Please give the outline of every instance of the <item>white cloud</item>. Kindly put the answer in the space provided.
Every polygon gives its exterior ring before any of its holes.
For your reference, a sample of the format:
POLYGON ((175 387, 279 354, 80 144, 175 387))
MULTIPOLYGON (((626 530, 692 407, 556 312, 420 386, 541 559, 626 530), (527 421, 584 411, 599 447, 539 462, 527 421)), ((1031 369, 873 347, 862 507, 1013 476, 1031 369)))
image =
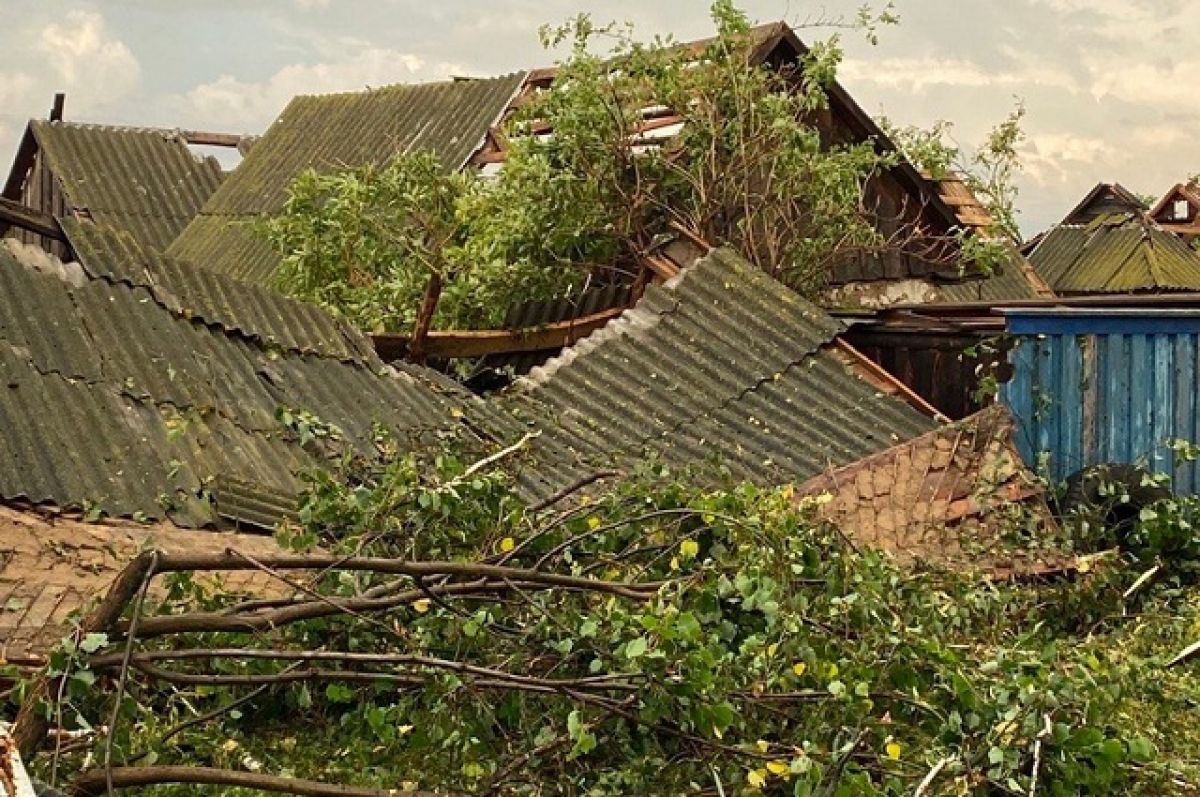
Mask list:
MULTIPOLYGON (((866 60, 848 59, 840 66, 839 76, 854 84, 870 83, 879 86, 919 93, 938 87, 963 88, 1001 87, 1006 88, 1058 88, 1073 92, 1079 89, 1074 78, 1063 70, 1040 65, 1025 64, 1015 70, 989 70, 969 60, 923 56, 915 58, 891 58, 866 60)), ((1016 55, 1018 61, 1031 61, 1016 55)))
POLYGON ((183 113, 195 124, 241 132, 262 132, 294 96, 356 90, 398 83, 443 79, 463 71, 455 65, 447 63, 430 64, 417 55, 382 48, 368 47, 362 49, 350 59, 338 62, 288 65, 262 82, 243 81, 231 75, 223 75, 214 81, 193 88, 175 100, 183 113))
POLYGON ((1090 94, 1099 101, 1111 97, 1137 104, 1156 106, 1166 109, 1176 108, 1185 112, 1200 114, 1200 60, 1186 60, 1163 65, 1154 65, 1146 62, 1126 64, 1114 69, 1111 63, 1097 62, 1089 65, 1094 76, 1090 94))
POLYGON ((31 96, 34 85, 34 80, 30 75, 24 72, 16 72, 6 73, 0 72, 0 109, 5 109, 24 103, 31 96))
POLYGON ((1073 173, 1090 168, 1111 165, 1118 154, 1117 148, 1104 139, 1079 135, 1067 132, 1031 133, 1021 150, 1021 158, 1025 173, 1035 182, 1042 186, 1066 182, 1073 173))
POLYGON ((97 12, 71 11, 59 22, 51 23, 41 30, 36 47, 60 82, 59 87, 69 92, 74 107, 86 109, 102 105, 125 96, 137 86, 140 75, 140 66, 129 47, 109 30, 104 18, 97 12))

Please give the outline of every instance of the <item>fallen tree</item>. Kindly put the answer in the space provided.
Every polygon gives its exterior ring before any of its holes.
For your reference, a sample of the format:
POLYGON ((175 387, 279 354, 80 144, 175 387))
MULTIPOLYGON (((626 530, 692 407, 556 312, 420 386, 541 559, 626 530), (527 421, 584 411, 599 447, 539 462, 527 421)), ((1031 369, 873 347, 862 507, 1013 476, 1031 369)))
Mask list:
POLYGON ((395 790, 445 794, 932 794, 1169 792, 1197 769, 1171 724, 1196 687, 1195 668, 1164 669, 1151 684, 1144 673, 1160 649, 1183 649, 1198 606, 1164 586, 1184 572, 1177 561, 1148 579, 1110 558, 1068 578, 1040 584, 1001 583, 977 573, 901 568, 816 519, 820 499, 797 499, 790 487, 766 492, 746 485, 706 491, 657 467, 609 488, 591 483, 534 511, 519 504, 500 470, 466 469, 446 454, 436 463, 407 459, 316 481, 302 511, 304 525, 287 535, 297 554, 260 559, 233 551, 203 558, 148 552, 132 565, 76 637, 57 652, 39 685, 28 688, 17 736, 42 749, 36 771, 82 795, 151 784, 188 793, 199 784, 310 794, 375 795, 395 790), (249 569, 280 582, 286 597, 263 598, 203 590, 195 573, 249 569), (151 579, 164 579, 169 599, 153 607, 145 597, 151 579), (94 741, 72 751, 59 729, 94 733, 94 741))

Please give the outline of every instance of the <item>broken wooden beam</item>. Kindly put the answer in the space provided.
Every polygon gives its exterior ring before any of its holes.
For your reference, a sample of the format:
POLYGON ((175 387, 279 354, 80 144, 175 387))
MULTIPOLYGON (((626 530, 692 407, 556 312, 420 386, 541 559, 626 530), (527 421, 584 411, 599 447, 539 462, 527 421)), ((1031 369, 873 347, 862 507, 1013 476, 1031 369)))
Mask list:
POLYGON ((191 130, 181 130, 179 134, 187 144, 202 146, 214 146, 236 148, 240 146, 245 136, 238 134, 231 134, 191 130))
POLYGON ((43 236, 58 241, 65 241, 66 238, 57 220, 52 216, 25 206, 18 202, 0 197, 0 224, 14 226, 43 236))
MULTIPOLYGON (((561 349, 572 344, 604 326, 623 312, 624 307, 616 307, 575 319, 530 328, 494 330, 449 330, 429 332, 423 343, 422 354, 430 358, 459 359, 503 354, 561 349)), ((371 335, 376 352, 386 361, 406 358, 409 354, 411 335, 371 335)))

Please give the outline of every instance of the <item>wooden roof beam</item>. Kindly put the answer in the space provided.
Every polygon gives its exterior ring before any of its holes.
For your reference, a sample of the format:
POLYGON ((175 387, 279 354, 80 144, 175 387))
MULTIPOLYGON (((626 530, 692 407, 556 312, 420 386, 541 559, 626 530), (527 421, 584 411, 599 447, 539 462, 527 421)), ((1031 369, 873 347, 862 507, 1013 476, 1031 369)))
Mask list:
POLYGON ((57 220, 52 216, 29 208, 17 202, 4 198, 0 198, 0 224, 14 226, 43 236, 58 241, 66 241, 66 238, 57 220))
MULTIPOLYGON (((446 330, 429 332, 422 350, 426 357, 452 359, 480 357, 491 354, 503 354, 561 349, 572 344, 601 328, 624 311, 625 307, 616 307, 576 319, 531 328, 510 330, 446 330)), ((371 335, 377 354, 384 360, 404 359, 408 354, 410 335, 371 335)))
POLYGON ((212 146, 238 148, 246 137, 243 135, 191 130, 182 130, 178 133, 188 144, 200 146, 212 146))

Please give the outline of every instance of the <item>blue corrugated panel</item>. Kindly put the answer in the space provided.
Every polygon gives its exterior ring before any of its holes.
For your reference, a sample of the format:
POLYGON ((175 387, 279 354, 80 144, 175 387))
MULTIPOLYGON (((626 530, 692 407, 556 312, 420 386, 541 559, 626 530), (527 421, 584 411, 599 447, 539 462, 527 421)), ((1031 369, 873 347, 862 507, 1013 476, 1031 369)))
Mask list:
POLYGON ((1166 442, 1176 438, 1200 443, 1200 402, 1197 397, 1200 368, 1200 313, 1192 311, 1038 309, 1007 312, 1008 330, 1018 340, 1011 359, 1015 374, 1002 389, 1001 397, 1018 421, 1018 443, 1031 464, 1045 460, 1051 475, 1061 480, 1084 466, 1108 462, 1138 462, 1171 475, 1179 492, 1200 492, 1200 473, 1194 463, 1176 464, 1166 442))

